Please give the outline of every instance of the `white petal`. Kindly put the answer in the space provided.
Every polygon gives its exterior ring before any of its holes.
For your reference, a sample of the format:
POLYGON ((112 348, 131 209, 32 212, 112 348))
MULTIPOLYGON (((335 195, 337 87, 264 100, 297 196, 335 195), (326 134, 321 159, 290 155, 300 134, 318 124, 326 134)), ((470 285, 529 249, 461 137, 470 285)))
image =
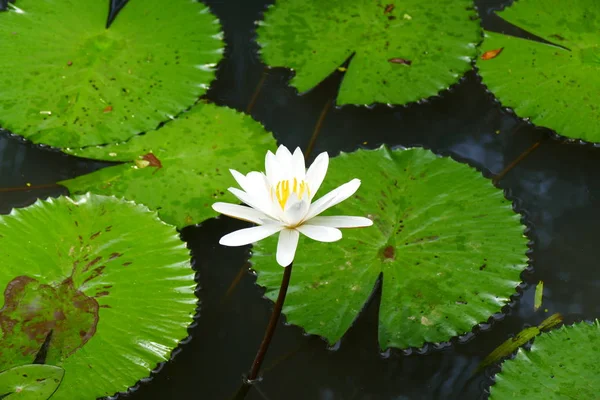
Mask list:
POLYGON ((260 211, 270 217, 274 219, 278 219, 277 216, 273 215, 272 210, 271 203, 265 203, 260 199, 253 197, 247 193, 239 189, 235 188, 229 188, 228 190, 241 201, 251 207, 255 209, 260 211))
POLYGON ((298 243, 299 237, 298 231, 291 229, 285 229, 280 232, 277 249, 276 259, 279 264, 284 267, 289 266, 292 262, 294 258, 298 243))
POLYGON ((306 218, 308 220, 318 215, 327 209, 336 205, 353 195, 358 189, 361 183, 360 179, 353 179, 353 180, 344 184, 328 193, 312 204, 306 218))
POLYGON ((246 181, 249 188, 245 190, 250 196, 257 199, 262 203, 271 203, 270 194, 270 186, 267 178, 264 173, 258 172, 250 172, 246 177, 246 181))
POLYGON ((241 246, 256 242, 274 234, 285 228, 281 225, 277 224, 268 224, 264 225, 238 230, 224 236, 220 239, 219 244, 227 246, 241 246))
POLYGON ((294 226, 301 222, 306 216, 310 207, 310 203, 307 192, 306 194, 305 192, 303 198, 298 198, 295 194, 291 194, 285 206, 283 213, 283 219, 288 225, 294 226))
POLYGON ((235 218, 263 225, 264 219, 271 219, 260 211, 253 208, 240 205, 221 202, 217 202, 212 205, 212 208, 216 211, 222 214, 235 218))
POLYGON ((230 172, 242 190, 247 191, 248 191, 249 186, 247 181, 246 176, 236 170, 230 169, 230 172))
POLYGON ((340 240, 342 237, 342 232, 338 229, 330 227, 305 224, 295 228, 300 232, 310 238, 317 241, 326 242, 334 242, 340 240))
POLYGON ((271 151, 268 151, 265 158, 265 167, 266 175, 268 180, 271 185, 275 185, 279 180, 281 167, 280 167, 276 157, 271 151))
POLYGON ((363 217, 349 216, 318 216, 310 219, 310 225, 317 225, 338 228, 354 228, 371 226, 374 222, 368 218, 363 217))
POLYGON ((329 160, 328 153, 324 152, 317 157, 311 165, 306 173, 306 181, 308 184, 311 194, 311 199, 313 198, 320 187, 324 179, 327 172, 329 160))
POLYGON ((293 168, 293 173, 294 177, 298 179, 298 181, 305 180, 306 173, 305 162, 303 154, 299 147, 297 147, 294 152, 292 156, 293 168))
POLYGON ((287 176, 292 170, 292 157, 293 159, 291 152, 284 145, 280 145, 277 150, 276 155, 277 160, 282 168, 286 171, 289 171, 288 172, 287 176))

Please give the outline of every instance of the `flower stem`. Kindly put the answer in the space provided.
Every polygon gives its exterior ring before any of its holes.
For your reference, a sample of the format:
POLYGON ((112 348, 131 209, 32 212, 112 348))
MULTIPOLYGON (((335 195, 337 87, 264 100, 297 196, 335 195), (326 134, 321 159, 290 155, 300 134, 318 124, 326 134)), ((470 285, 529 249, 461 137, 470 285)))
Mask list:
POLYGON ((263 338, 248 375, 244 380, 242 385, 234 397, 235 400, 243 400, 256 381, 270 344, 275 332, 281 313, 288 289, 291 276, 293 263, 292 263, 284 268, 283 276, 277 299, 263 338))

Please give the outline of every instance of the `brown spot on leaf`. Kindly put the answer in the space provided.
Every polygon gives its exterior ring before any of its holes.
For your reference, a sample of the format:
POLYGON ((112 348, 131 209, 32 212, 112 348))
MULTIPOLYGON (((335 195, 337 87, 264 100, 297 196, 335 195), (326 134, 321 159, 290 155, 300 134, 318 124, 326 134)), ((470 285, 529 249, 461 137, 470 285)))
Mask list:
POLYGON ((113 107, 110 105, 106 107, 105 107, 103 111, 104 113, 108 113, 113 111, 113 107))
POLYGON ((128 266, 132 264, 132 262, 126 262, 121 265, 125 266, 128 266))
POLYGON ((389 61, 388 62, 395 64, 398 64, 410 66, 412 63, 412 61, 410 60, 405 59, 401 58, 391 58, 387 60, 389 61))
POLYGON ((121 253, 113 252, 115 253, 111 253, 109 257, 109 260, 112 260, 122 256, 122 254, 121 253))
POLYGON ((489 60, 497 57, 503 50, 503 48, 499 48, 499 49, 490 50, 483 53, 481 57, 482 60, 489 60))
POLYGON ((389 259, 394 259, 395 257, 395 249, 393 246, 389 245, 388 246, 384 248, 383 253, 384 258, 389 259))
POLYGON ((102 257, 100 256, 98 256, 87 264, 83 270, 83 272, 89 271, 88 270, 102 259, 102 257))
POLYGON ((93 240, 99 236, 101 232, 97 232, 93 234, 90 237, 91 240, 93 240))
POLYGON ((82 282, 85 283, 100 276, 105 268, 105 266, 102 266, 95 268, 90 275, 82 282))
POLYGON ((109 295, 109 292, 107 291, 101 291, 103 292, 98 292, 95 297, 97 298, 99 297, 103 297, 109 295))
POLYGON ((486 263, 482 264, 479 268, 479 270, 484 270, 486 268, 487 264, 486 263))
POLYGON ((384 10, 384 14, 388 14, 392 12, 394 10, 395 6, 394 4, 387 4, 384 10))

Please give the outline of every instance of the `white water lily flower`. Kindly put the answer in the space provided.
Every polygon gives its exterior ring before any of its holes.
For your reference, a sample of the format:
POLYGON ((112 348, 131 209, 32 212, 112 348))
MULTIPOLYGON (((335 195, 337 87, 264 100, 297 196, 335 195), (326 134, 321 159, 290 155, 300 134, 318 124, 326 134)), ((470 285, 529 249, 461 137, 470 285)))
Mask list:
POLYGON ((320 154, 306 171, 303 153, 298 147, 293 154, 282 144, 275 154, 268 150, 265 162, 266 174, 259 172, 250 172, 246 176, 234 170, 230 170, 242 190, 235 188, 228 188, 238 199, 249 206, 218 202, 212 205, 214 210, 228 216, 258 224, 259 226, 239 230, 223 236, 219 243, 226 246, 241 246, 256 242, 279 232, 276 260, 283 267, 292 263, 296 251, 300 233, 314 240, 325 242, 333 242, 342 238, 342 232, 337 228, 351 228, 371 226, 373 221, 365 217, 345 216, 319 216, 322 212, 352 196, 361 184, 360 179, 354 179, 328 193, 316 201, 312 201, 323 181, 328 168, 329 158, 326 152, 320 154))

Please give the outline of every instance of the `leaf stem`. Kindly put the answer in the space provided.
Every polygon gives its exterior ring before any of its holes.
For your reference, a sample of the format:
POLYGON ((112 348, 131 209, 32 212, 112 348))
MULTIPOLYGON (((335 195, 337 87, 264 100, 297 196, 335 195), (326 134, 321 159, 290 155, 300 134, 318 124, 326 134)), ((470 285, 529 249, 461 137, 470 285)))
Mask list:
POLYGON ((274 335, 286 296, 288 289, 292 271, 293 261, 291 264, 284 268, 283 276, 277 299, 263 338, 252 365, 248 376, 244 378, 243 383, 234 397, 235 400, 243 400, 256 381, 262 364, 264 360, 270 344, 274 335))

